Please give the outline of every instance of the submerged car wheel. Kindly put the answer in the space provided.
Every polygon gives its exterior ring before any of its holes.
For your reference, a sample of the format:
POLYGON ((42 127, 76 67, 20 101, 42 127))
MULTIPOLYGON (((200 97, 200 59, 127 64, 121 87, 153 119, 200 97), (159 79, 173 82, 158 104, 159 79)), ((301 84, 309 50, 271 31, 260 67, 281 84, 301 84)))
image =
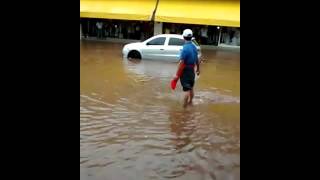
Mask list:
POLYGON ((138 51, 134 50, 132 51, 130 51, 128 55, 128 58, 141 59, 141 55, 138 51))

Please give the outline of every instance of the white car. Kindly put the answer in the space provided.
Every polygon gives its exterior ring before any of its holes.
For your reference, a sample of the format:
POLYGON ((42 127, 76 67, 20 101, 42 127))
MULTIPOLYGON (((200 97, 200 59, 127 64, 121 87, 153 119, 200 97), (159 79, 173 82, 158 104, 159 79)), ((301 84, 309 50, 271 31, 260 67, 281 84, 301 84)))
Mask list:
MULTIPOLYGON (((182 35, 172 34, 160 34, 162 35, 157 35, 152 37, 148 39, 143 42, 131 43, 124 46, 122 52, 124 57, 127 58, 150 59, 154 59, 174 61, 178 61, 182 47, 185 42, 182 35)), ((193 39, 192 38, 192 42, 196 47, 198 51, 198 58, 200 59, 201 55, 201 51, 200 47, 197 42, 193 39)))

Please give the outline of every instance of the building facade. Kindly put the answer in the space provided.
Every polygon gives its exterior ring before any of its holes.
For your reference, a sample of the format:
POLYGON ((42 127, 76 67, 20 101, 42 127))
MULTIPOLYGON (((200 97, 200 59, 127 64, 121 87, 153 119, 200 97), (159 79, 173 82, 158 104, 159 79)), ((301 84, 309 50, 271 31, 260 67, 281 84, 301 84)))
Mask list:
POLYGON ((202 45, 223 46, 240 47, 240 0, 214 0, 210 1, 204 0, 193 1, 171 0, 123 0, 119 1, 105 0, 96 1, 94 0, 80 0, 80 39, 85 38, 113 39, 136 40, 146 40, 154 35, 167 33, 176 34, 181 34, 184 29, 189 28, 193 30, 196 40, 202 45))

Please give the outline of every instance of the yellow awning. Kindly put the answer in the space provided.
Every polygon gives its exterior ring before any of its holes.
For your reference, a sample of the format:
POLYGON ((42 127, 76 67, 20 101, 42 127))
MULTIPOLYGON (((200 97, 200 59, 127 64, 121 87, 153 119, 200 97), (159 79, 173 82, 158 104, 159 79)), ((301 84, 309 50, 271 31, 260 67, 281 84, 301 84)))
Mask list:
POLYGON ((162 22, 178 23, 195 24, 212 25, 223 26, 236 27, 240 27, 240 0, 196 0, 192 1, 182 0, 159 0, 159 2, 155 16, 155 21, 162 22))
POLYGON ((156 5, 156 0, 80 0, 80 17, 93 18, 113 19, 134 20, 148 21, 151 20, 152 15, 156 5))

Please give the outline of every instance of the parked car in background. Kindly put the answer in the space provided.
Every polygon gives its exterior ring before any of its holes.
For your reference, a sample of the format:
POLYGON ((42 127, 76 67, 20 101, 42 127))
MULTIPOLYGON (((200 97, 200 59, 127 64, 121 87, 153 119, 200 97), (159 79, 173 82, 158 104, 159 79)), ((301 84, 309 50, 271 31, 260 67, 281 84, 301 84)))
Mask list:
MULTIPOLYGON (((150 38, 142 42, 132 43, 128 44, 124 46, 122 52, 124 57, 126 58, 149 59, 166 60, 173 61, 178 61, 182 47, 185 42, 182 35, 172 34, 160 34, 162 35, 157 35, 150 38)), ((192 42, 196 47, 198 51, 198 57, 200 60, 201 54, 201 49, 199 45, 194 38, 193 40, 192 38, 192 42)))

